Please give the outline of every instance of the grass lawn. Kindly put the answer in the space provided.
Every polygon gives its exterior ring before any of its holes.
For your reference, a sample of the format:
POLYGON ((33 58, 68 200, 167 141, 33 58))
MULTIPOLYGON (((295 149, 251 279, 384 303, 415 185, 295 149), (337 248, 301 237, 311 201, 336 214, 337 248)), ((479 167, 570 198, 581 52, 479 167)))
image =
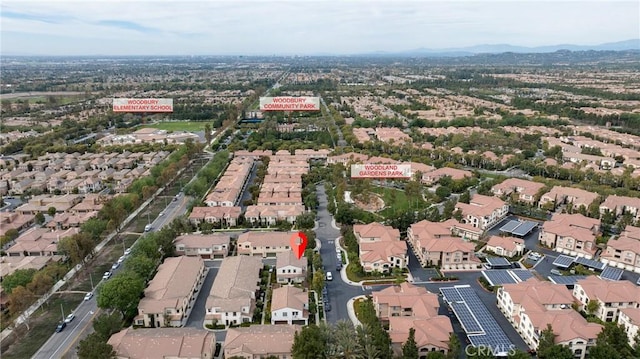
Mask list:
POLYGON ((151 127, 169 131, 184 131, 195 132, 204 130, 204 125, 208 122, 200 121, 202 122, 186 121, 177 121, 173 122, 162 122, 141 126, 143 128, 151 127))
MULTIPOLYGON (((348 279, 355 282, 366 281, 375 281, 382 280, 395 281, 398 277, 391 274, 383 276, 382 275, 378 276, 372 276, 374 275, 369 276, 367 275, 361 276, 354 271, 356 265, 350 263, 344 270, 346 270, 348 279)), ((403 274, 400 278, 405 278, 403 274)))
POLYGON ((61 303, 65 313, 68 314, 82 301, 84 294, 59 294, 52 297, 45 306, 45 311, 39 309, 30 320, 30 329, 25 336, 16 341, 6 352, 2 353, 2 358, 14 358, 19 359, 30 358, 49 338, 54 333, 57 323, 61 321, 62 314, 60 309, 61 303))
POLYGON ((383 187, 375 187, 372 191, 382 196, 385 203, 385 209, 377 213, 387 218, 394 215, 394 214, 401 213, 408 211, 411 207, 416 208, 416 203, 421 208, 425 201, 421 200, 410 202, 405 193, 401 190, 383 187))
POLYGON ((353 304, 354 308, 354 311, 358 320, 362 321, 362 312, 361 305, 364 301, 365 303, 365 299, 361 298, 357 299, 356 299, 353 304))

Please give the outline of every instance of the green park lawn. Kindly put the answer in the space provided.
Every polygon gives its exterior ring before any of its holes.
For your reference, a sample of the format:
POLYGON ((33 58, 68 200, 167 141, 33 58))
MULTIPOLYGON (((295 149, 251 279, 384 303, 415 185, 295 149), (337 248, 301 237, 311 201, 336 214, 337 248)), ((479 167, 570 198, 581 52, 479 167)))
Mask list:
POLYGON ((192 132, 203 131, 204 127, 207 122, 182 121, 178 121, 174 122, 162 122, 141 126, 144 127, 150 127, 170 131, 185 131, 192 132))
POLYGON ((383 187, 375 187, 372 191, 381 196, 385 203, 385 209, 379 212, 379 214, 387 218, 394 215, 394 213, 402 213, 408 211, 411 207, 416 208, 417 204, 423 203, 425 201, 420 200, 420 203, 414 200, 412 204, 407 197, 404 191, 401 190, 383 187))

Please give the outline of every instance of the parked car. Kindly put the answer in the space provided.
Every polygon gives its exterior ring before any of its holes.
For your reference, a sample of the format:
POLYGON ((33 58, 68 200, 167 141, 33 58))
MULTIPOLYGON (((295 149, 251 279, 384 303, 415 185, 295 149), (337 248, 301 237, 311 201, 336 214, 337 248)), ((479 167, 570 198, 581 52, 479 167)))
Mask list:
POLYGON ((73 321, 75 318, 75 314, 71 313, 65 318, 64 322, 67 323, 69 323, 73 321))
POLYGON ((120 257, 119 258, 117 262, 119 264, 120 264, 125 260, 126 256, 124 255, 120 257))
POLYGON ((55 330, 55 332, 59 333, 59 332, 63 331, 67 324, 63 321, 61 322, 57 325, 57 326, 55 330))
POLYGON ((108 271, 104 273, 102 279, 104 280, 108 280, 111 276, 111 272, 109 271, 108 271))
POLYGON ((126 248, 125 252, 124 250, 124 255, 126 256, 130 254, 132 250, 131 248, 126 248))
POLYGON ((84 300, 85 301, 86 301, 90 300, 93 296, 93 292, 89 292, 85 295, 84 300))
POLYGON ((338 262, 336 266, 336 270, 339 271, 342 269, 342 263, 340 262, 338 262))
POLYGON ((111 268, 112 271, 116 270, 119 266, 120 264, 117 262, 113 264, 111 268))
POLYGON ((328 302, 324 307, 325 307, 325 311, 327 312, 331 311, 331 306, 328 302))
POLYGON ((333 277, 332 278, 332 273, 330 272, 326 272, 326 280, 331 281, 332 281, 333 277))
POLYGON ((560 273, 560 271, 556 269, 553 269, 549 272, 554 275, 561 276, 563 275, 561 271, 560 273))
POLYGON ((147 232, 151 231, 152 227, 151 224, 147 224, 144 229, 145 232, 147 232))

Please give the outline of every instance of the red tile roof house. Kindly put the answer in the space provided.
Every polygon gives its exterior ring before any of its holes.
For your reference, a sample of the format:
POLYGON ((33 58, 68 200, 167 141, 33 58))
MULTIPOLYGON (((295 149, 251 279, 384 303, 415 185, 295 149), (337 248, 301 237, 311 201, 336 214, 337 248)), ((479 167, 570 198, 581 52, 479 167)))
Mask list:
POLYGON ((554 330, 555 342, 569 347, 576 358, 584 359, 589 347, 595 345, 595 341, 603 326, 599 324, 587 322, 585 318, 572 308, 574 301, 570 291, 564 286, 532 278, 526 281, 515 284, 506 284, 499 288, 497 294, 497 306, 518 332, 525 342, 534 350, 538 347, 540 334, 550 324, 554 330))
POLYGON ((484 230, 490 229, 495 224, 505 218, 509 210, 509 205, 500 199, 495 197, 476 194, 471 198, 469 204, 459 202, 456 205, 456 210, 461 210, 463 217, 463 222, 470 224, 479 229, 484 230))
POLYGON ((510 178, 492 187, 492 192, 497 196, 508 196, 516 192, 518 201, 530 204, 535 204, 536 198, 535 200, 536 195, 545 185, 541 183, 526 180, 515 178, 510 178))
POLYGON ((254 325, 244 328, 229 328, 225 339, 224 352, 224 358, 239 357, 247 359, 260 359, 272 356, 279 358, 291 358, 291 349, 293 344, 295 333, 301 331, 302 327, 298 325, 254 325))
POLYGON ((542 195, 539 202, 539 207, 542 208, 548 203, 552 203, 554 209, 560 205, 565 204, 572 204, 574 209, 577 209, 582 206, 586 209, 598 198, 598 194, 580 189, 560 186, 555 186, 547 193, 542 195))
POLYGON ((271 304, 271 324, 292 324, 307 325, 309 318, 309 292, 299 288, 290 285, 286 285, 279 288, 273 289, 271 304))
POLYGON ((623 232, 618 237, 610 238, 607 242, 607 246, 605 250, 601 255, 601 261, 606 264, 616 267, 635 272, 640 274, 640 228, 637 227, 627 226, 623 232))
POLYGON ((110 337, 107 343, 112 346, 116 354, 116 358, 123 359, 165 359, 169 358, 176 359, 213 359, 216 341, 215 334, 201 328, 188 328, 136 329, 129 327, 114 334, 110 337))
POLYGON ((156 274, 144 291, 144 296, 140 301, 138 307, 138 315, 134 320, 135 324, 146 327, 178 327, 184 325, 190 310, 194 304, 197 297, 197 292, 203 283, 206 273, 203 260, 198 257, 190 257, 183 256, 167 258, 159 267, 156 274))
POLYGON ((425 220, 412 224, 407 231, 407 238, 422 266, 440 266, 443 270, 466 269, 477 269, 481 267, 481 262, 475 255, 475 245, 471 243, 453 235, 452 231, 457 222, 454 220, 449 220, 445 222, 431 222, 425 220))
POLYGON ((585 310, 586 306, 590 301, 597 300, 599 304, 597 311, 594 314, 601 320, 607 322, 617 322, 620 310, 626 308, 636 308, 640 307, 640 288, 631 282, 626 280, 616 281, 605 280, 595 276, 589 276, 586 278, 578 281, 575 285, 573 291, 573 296, 579 301, 580 309, 585 310))
POLYGON ((558 213, 553 215, 550 221, 546 221, 543 225, 539 235, 539 239, 540 243, 560 253, 592 259, 595 255, 597 249, 596 244, 596 236, 599 232, 600 228, 600 223, 598 219, 589 218, 579 214, 564 214, 558 213))
POLYGON ((284 252, 280 252, 276 254, 276 275, 278 283, 302 283, 306 279, 308 264, 307 258, 303 255, 299 260, 292 251, 286 251, 284 252))
POLYGON ((189 216, 189 221, 196 226, 202 223, 219 224, 222 228, 235 227, 238 223, 241 213, 241 207, 234 206, 232 207, 194 207, 189 216))
POLYGON ((384 322, 389 322, 389 332, 392 342, 393 351, 397 356, 402 354, 402 346, 408 337, 410 328, 414 328, 416 342, 420 355, 425 355, 431 352, 436 351, 447 353, 449 349, 448 345, 449 337, 453 330, 450 319, 446 316, 438 314, 439 303, 437 294, 428 292, 425 288, 416 286, 405 282, 398 286, 393 286, 372 293, 374 306, 378 317, 384 322))
POLYGON ((227 325, 233 324, 238 325, 245 322, 252 322, 254 312, 256 305, 256 294, 259 290, 260 272, 264 265, 259 257, 253 257, 240 255, 224 258, 214 281, 205 305, 206 311, 204 323, 209 324, 217 323, 227 325))
POLYGON ((187 234, 178 236, 175 240, 176 252, 179 255, 194 256, 198 256, 204 259, 222 258, 227 257, 230 245, 230 236, 227 234, 214 233, 216 234, 187 234))
POLYGON ((469 171, 452 168, 447 167, 443 167, 430 172, 423 173, 422 182, 427 185, 432 185, 439 181, 442 177, 446 176, 450 176, 454 180, 459 180, 468 177, 472 177, 473 173, 469 171))
POLYGON ((525 247, 523 239, 513 237, 509 236, 505 237, 499 236, 491 236, 488 241, 486 246, 485 251, 489 251, 501 256, 510 257, 517 256, 523 254, 525 247))
POLYGON ((603 214, 607 211, 614 213, 617 217, 622 215, 624 213, 630 213, 634 218, 636 220, 640 219, 640 198, 621 196, 613 195, 609 195, 606 199, 600 206, 600 213, 603 214))
POLYGON ((354 225, 353 230, 359 245, 359 254, 360 262, 365 272, 373 272, 388 273, 394 268, 405 269, 408 264, 407 246, 405 242, 400 239, 400 233, 397 229, 374 222, 366 225, 354 225))

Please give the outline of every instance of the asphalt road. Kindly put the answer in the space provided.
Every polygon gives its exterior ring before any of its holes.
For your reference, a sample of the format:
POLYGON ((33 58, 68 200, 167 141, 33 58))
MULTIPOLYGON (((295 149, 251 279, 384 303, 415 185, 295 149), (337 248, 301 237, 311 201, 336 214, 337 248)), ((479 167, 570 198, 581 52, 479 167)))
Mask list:
MULTIPOLYGON (((67 324, 67 327, 60 333, 55 333, 55 327, 51 328, 52 335, 32 358, 37 359, 43 359, 62 358, 68 351, 74 351, 80 336, 86 330, 92 330, 92 321, 97 312, 96 295, 90 301, 82 302, 74 311, 76 317, 72 323, 67 324)), ((153 231, 159 230, 165 225, 169 223, 176 217, 185 213, 189 198, 182 194, 177 200, 167 199, 168 203, 163 215, 156 218, 152 223, 153 231)), ((113 272, 116 273, 123 267, 121 266, 113 272)))
POLYGON ((350 321, 347 310, 347 304, 348 300, 354 297, 365 294, 370 294, 372 290, 366 290, 358 286, 353 286, 343 282, 340 275, 336 270, 337 260, 335 240, 340 237, 340 230, 332 227, 332 217, 330 213, 327 209, 327 198, 323 184, 316 185, 316 190, 319 203, 318 212, 318 225, 315 231, 317 237, 321 243, 320 255, 321 254, 325 271, 330 271, 333 275, 333 281, 325 281, 332 310, 326 313, 326 318, 328 322, 333 323, 343 320, 350 321))

